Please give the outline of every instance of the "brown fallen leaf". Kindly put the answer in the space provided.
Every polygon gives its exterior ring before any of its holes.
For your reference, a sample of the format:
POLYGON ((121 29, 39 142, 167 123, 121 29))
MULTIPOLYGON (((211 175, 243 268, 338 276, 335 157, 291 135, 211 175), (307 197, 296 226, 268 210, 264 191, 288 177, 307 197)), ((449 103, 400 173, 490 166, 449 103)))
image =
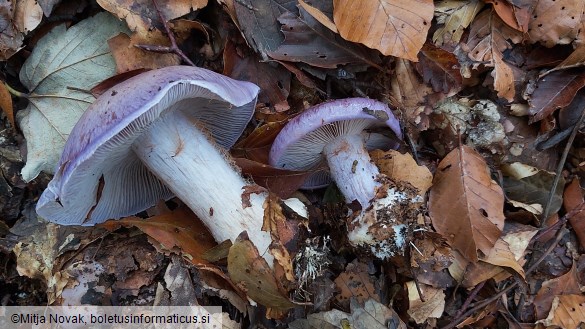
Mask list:
POLYGON ((364 0, 360 1, 344 0, 334 0, 334 21, 341 36, 347 40, 361 43, 371 48, 379 50, 384 55, 398 57, 418 62, 417 54, 425 42, 432 18, 434 6, 432 0, 364 0))
POLYGON ((104 80, 97 85, 90 89, 92 95, 97 98, 112 87, 134 76, 147 71, 149 71, 145 69, 138 69, 134 70, 121 73, 104 80))
POLYGON ((11 95, 6 86, 4 82, 0 82, 0 109, 3 111, 10 123, 13 128, 16 128, 15 120, 14 115, 12 99, 11 95))
POLYGON ((540 79, 537 83, 537 87, 534 91, 529 100, 530 108, 529 112, 532 116, 529 123, 537 122, 552 114, 558 109, 569 105, 579 90, 585 86, 585 76, 580 71, 568 70, 563 71, 557 71, 547 75, 540 79))
POLYGON ((349 305, 349 301, 353 298, 359 303, 363 303, 367 300, 372 299, 380 302, 380 296, 376 293, 375 284, 375 279, 368 274, 368 266, 364 263, 360 262, 356 259, 351 263, 347 265, 345 271, 338 276, 334 281, 339 292, 335 297, 336 301, 345 306, 349 305))
POLYGON ((434 91, 451 95, 457 93, 463 88, 462 83, 463 79, 461 75, 459 62, 454 54, 437 47, 430 43, 425 43, 422 48, 419 54, 419 62, 416 68, 422 76, 425 82, 430 83, 434 91))
POLYGON ((528 32, 531 43, 540 43, 549 48, 557 44, 569 44, 576 38, 579 31, 579 27, 585 8, 585 2, 581 1, 567 0, 542 0, 534 3, 536 4, 532 13, 532 18, 529 23, 528 32))
MULTIPOLYGON (((97 2, 101 7, 117 16, 120 19, 125 20, 129 28, 139 34, 144 35, 148 34, 154 23, 157 27, 161 23, 158 14, 153 5, 152 0, 98 0, 97 2)), ((157 5, 163 16, 167 21, 187 14, 194 10, 202 8, 207 5, 207 0, 168 0, 162 1, 158 0, 157 5)))
POLYGON ((435 16, 438 23, 443 23, 443 25, 437 29, 433 35, 432 40, 437 46, 441 46, 444 44, 456 44, 460 41, 464 31, 472 22, 477 14, 484 7, 484 1, 472 0, 470 1, 440 1, 435 4, 435 16))
POLYGON ((254 161, 242 158, 233 158, 234 161, 237 166, 241 168, 243 174, 248 175, 252 178, 255 183, 271 191, 283 199, 289 198, 302 185, 312 172, 308 171, 296 171, 277 168, 254 161))
POLYGON ((284 296, 272 271, 264 258, 260 256, 257 249, 247 238, 247 233, 242 233, 236 240, 230 249, 228 257, 228 273, 232 281, 241 289, 253 300, 271 309, 283 311, 292 308, 295 304, 284 296))
POLYGON ((489 254, 501 234, 504 224, 504 216, 503 211, 504 197, 502 189, 490 178, 490 173, 484 160, 479 153, 467 146, 463 145, 452 151, 440 162, 435 175, 429 198, 429 210, 433 225, 437 232, 443 235, 453 248, 458 250, 469 260, 475 263, 478 259, 477 249, 485 255, 489 254))
POLYGON ((486 0, 486 3, 492 4, 498 16, 509 26, 513 28, 522 32, 526 32, 528 29, 529 19, 522 19, 520 22, 519 18, 524 18, 526 9, 522 12, 521 8, 517 7, 512 3, 504 1, 490 0, 486 0))
POLYGON ((385 152, 380 150, 374 150, 369 153, 371 158, 380 170, 380 172, 387 176, 395 182, 402 182, 409 183, 419 191, 419 195, 424 196, 429 188, 431 187, 433 178, 431 173, 427 167, 418 165, 410 153, 403 154, 395 150, 390 150, 385 152))
POLYGON ((582 328, 582 326, 585 322, 585 296, 582 294, 572 294, 568 295, 561 295, 554 298, 550 312, 547 318, 536 323, 541 323, 548 327, 558 327, 566 329, 575 329, 582 328))
POLYGON ((430 319, 428 318, 440 318, 444 311, 445 307, 445 295, 444 291, 421 283, 419 283, 417 288, 415 281, 410 281, 405 284, 408 292, 409 306, 408 313, 416 323, 421 324, 430 319), (419 289, 423 293, 424 301, 419 294, 419 289))
POLYGON ((144 44, 170 46, 169 38, 157 30, 142 34, 134 34, 131 36, 122 33, 108 40, 108 44, 112 52, 116 65, 116 71, 119 73, 140 69, 154 69, 181 64, 178 55, 170 53, 163 54, 146 51, 135 47, 135 45, 144 44))
MULTIPOLYGON (((585 202, 584 197, 584 190, 580 186, 579 182, 579 178, 574 178, 572 182, 568 184, 564 191, 563 198, 563 204, 567 212, 569 212, 580 206, 585 202)), ((582 211, 572 216, 568 220, 572 227, 582 247, 585 248, 585 211, 582 211)))
POLYGON ((280 131, 288 121, 288 120, 283 121, 269 122, 254 129, 249 135, 242 139, 235 145, 232 147, 231 152, 232 156, 239 158, 245 158, 250 160, 259 162, 264 164, 268 164, 268 159, 269 153, 272 143, 280 131))
POLYGON ((0 60, 5 61, 22 48, 22 43, 24 39, 24 34, 19 31, 13 21, 15 19, 14 14, 16 3, 16 1, 2 1, 0 4, 0 19, 2 31, 0 34, 0 60))
POLYGON ((326 6, 329 12, 325 14, 321 9, 311 5, 302 0, 299 0, 299 5, 318 21, 333 32, 338 33, 337 27, 335 25, 332 18, 333 7, 333 3, 331 2, 324 1, 321 3, 318 2, 319 5, 326 6))
POLYGON ((518 43, 522 41, 522 33, 510 27, 506 24, 497 16, 493 10, 486 10, 479 14, 471 25, 469 37, 467 43, 469 50, 468 56, 473 60, 493 68, 492 75, 494 79, 494 89, 498 92, 498 96, 506 99, 510 101, 514 98, 515 92, 514 77, 511 65, 503 60, 503 52, 512 47, 508 40, 514 43, 518 43))
POLYGON ((206 259, 202 257, 205 252, 215 246, 216 242, 206 228, 187 207, 180 207, 170 212, 163 213, 146 219, 142 219, 137 217, 127 217, 120 220, 106 222, 100 226, 112 229, 120 226, 129 227, 133 226, 139 229, 161 244, 164 249, 171 251, 176 247, 180 249, 182 253, 187 255, 191 262, 195 265, 208 265, 209 263, 206 259))
POLYGON ((391 97, 396 100, 397 104, 404 109, 405 116, 407 121, 422 131, 428 129, 429 123, 425 112, 426 98, 433 93, 432 88, 423 82, 410 61, 403 59, 397 59, 395 66, 394 73, 391 78, 391 97))
POLYGON ((541 288, 537 293, 533 303, 535 307, 536 314, 536 318, 540 320, 545 319, 550 312, 553 301, 556 296, 564 295, 579 294, 581 293, 578 276, 579 275, 575 262, 569 271, 563 275, 553 279, 543 282, 541 288))

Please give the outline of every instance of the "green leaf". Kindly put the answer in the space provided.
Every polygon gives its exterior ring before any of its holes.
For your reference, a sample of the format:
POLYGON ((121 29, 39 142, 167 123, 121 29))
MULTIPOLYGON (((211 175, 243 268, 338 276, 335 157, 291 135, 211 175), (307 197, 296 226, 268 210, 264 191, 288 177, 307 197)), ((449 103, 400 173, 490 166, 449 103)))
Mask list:
POLYGON ((32 54, 25 63, 20 73, 20 80, 30 90, 29 106, 18 115, 19 123, 27 142, 28 155, 26 164, 21 173, 24 180, 29 181, 33 179, 42 171, 53 173, 62 151, 66 140, 73 127, 82 114, 95 99, 91 94, 80 90, 88 90, 116 73, 116 66, 107 43, 108 39, 122 32, 129 33, 124 23, 107 13, 100 13, 67 29, 65 24, 57 26, 39 41, 32 54))

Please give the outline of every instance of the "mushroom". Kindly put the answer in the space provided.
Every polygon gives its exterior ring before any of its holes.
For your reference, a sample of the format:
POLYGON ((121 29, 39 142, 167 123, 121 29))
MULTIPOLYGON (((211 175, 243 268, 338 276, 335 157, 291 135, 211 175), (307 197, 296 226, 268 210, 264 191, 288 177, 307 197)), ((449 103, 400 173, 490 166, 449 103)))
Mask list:
POLYGON ((289 122, 279 133, 270 149, 269 162, 272 166, 294 170, 316 170, 315 176, 309 178, 303 187, 314 188, 327 183, 327 175, 333 179, 344 196, 347 203, 358 202, 361 207, 361 212, 349 226, 349 240, 356 245, 371 245, 383 243, 367 230, 378 221, 372 219, 371 210, 375 211, 388 206, 393 202, 386 197, 396 196, 393 190, 379 191, 384 184, 377 166, 373 164, 368 153, 368 149, 380 148, 385 149, 394 148, 398 146, 394 139, 385 134, 381 128, 390 128, 398 138, 402 137, 399 122, 385 103, 365 98, 349 98, 324 103, 307 109, 289 122), (320 169, 326 163, 329 173, 320 169))
POLYGON ((262 231, 266 193, 250 194, 250 207, 242 206, 243 188, 249 184, 234 167, 224 149, 232 146, 239 137, 253 114, 259 89, 255 84, 235 80, 201 68, 185 66, 172 66, 139 74, 113 87, 100 96, 87 110, 73 129, 67 141, 54 177, 38 201, 37 213, 49 221, 64 225, 93 225, 108 220, 133 215, 150 207, 160 200, 177 196, 203 221, 217 241, 234 240, 242 231, 247 231, 251 240, 262 254, 272 241, 269 233, 262 231))

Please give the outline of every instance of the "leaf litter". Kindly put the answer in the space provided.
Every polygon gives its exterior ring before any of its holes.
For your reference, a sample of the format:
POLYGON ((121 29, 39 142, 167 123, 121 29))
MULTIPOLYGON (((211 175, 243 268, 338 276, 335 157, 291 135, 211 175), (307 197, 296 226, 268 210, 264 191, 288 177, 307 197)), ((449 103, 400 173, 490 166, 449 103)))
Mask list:
POLYGON ((585 151, 581 124, 583 76, 584 8, 582 1, 419 1, 417 6, 401 0, 355 3, 344 1, 177 1, 97 1, 102 12, 90 17, 80 3, 76 9, 56 1, 6 3, 0 7, 0 55, 7 64, 2 70, 3 87, 2 106, 4 127, 18 128, 0 131, 0 162, 4 233, 3 256, 14 254, 13 276, 0 275, 10 288, 21 279, 20 290, 30 291, 40 283, 46 290, 27 299, 9 299, 10 303, 74 304, 94 293, 92 303, 144 300, 154 305, 200 303, 235 307, 239 315, 223 322, 237 328, 248 324, 266 327, 313 328, 461 327, 494 327, 501 321, 573 328, 584 324, 581 292, 585 284, 582 222, 585 151), (261 98, 252 122, 231 153, 250 183, 242 193, 243 203, 251 194, 268 191, 264 227, 273 236, 271 251, 258 251, 243 233, 237 241, 215 242, 207 238, 194 216, 174 200, 136 216, 105 224, 108 230, 49 226, 31 211, 37 196, 45 187, 73 124, 98 94, 135 72, 178 64, 187 57, 200 66, 261 85, 261 98), (409 196, 391 207, 375 209, 366 226, 373 235, 401 242, 400 252, 389 258, 377 259, 371 249, 353 247, 347 239, 353 227, 352 214, 362 211, 336 197, 336 186, 313 190, 299 189, 310 172, 296 172, 268 166, 268 151, 278 131, 293 117, 310 106, 329 100, 359 96, 387 102, 401 121, 405 136, 398 151, 372 150, 371 157, 380 171, 379 182, 409 196), (283 199, 292 196, 307 209, 307 218, 298 215, 283 199), (20 157, 14 152, 21 146, 26 164, 19 176, 20 157), (263 252, 269 252, 278 262, 267 265, 263 252), (65 17, 69 25, 49 22, 52 17, 65 17), (555 190, 551 193, 553 178, 561 176, 555 190), (545 207, 552 216, 541 219, 545 207), (524 168, 526 175, 509 168, 524 168), (393 228, 403 224, 399 236, 393 228), (106 274, 112 282, 98 280, 106 274))

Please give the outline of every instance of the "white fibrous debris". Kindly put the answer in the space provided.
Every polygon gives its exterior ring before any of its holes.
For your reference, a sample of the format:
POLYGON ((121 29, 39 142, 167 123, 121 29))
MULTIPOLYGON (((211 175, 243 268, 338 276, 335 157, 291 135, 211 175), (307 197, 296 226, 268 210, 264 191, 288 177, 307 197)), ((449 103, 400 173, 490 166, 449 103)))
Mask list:
POLYGON ((417 194, 418 190, 411 187, 404 187, 400 188, 396 186, 387 189, 386 195, 374 201, 371 207, 360 212, 352 221, 348 223, 348 237, 350 242, 355 246, 364 248, 378 258, 384 260, 394 256, 403 254, 408 240, 407 229, 411 223, 415 223, 418 216, 424 206, 424 200, 423 196, 417 194))
POLYGON ((294 258, 295 266, 295 274, 299 281, 301 289, 307 286, 310 282, 314 281, 317 277, 321 276, 331 263, 330 256, 330 250, 329 246, 330 240, 330 236, 324 236, 321 245, 319 237, 312 239, 308 239, 305 241, 304 248, 300 250, 294 258))

